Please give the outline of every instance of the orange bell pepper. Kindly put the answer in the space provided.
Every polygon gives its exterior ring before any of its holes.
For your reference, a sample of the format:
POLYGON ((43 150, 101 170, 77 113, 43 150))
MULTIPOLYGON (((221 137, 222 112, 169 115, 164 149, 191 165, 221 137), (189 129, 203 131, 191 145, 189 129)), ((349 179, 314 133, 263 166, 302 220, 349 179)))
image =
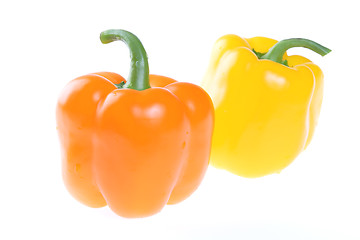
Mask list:
POLYGON ((102 33, 100 37, 104 44, 119 39, 128 45, 131 55, 131 64, 130 75, 127 81, 118 74, 107 72, 89 74, 75 79, 66 86, 59 98, 57 106, 57 127, 61 145, 63 177, 67 189, 77 200, 90 207, 102 207, 108 205, 117 214, 124 217, 143 217, 152 215, 158 212, 167 204, 179 203, 194 192, 199 185, 208 167, 214 120, 214 111, 211 99, 203 89, 193 84, 177 82, 170 78, 149 74, 149 70, 146 53, 139 39, 129 32, 122 30, 109 30, 102 33))

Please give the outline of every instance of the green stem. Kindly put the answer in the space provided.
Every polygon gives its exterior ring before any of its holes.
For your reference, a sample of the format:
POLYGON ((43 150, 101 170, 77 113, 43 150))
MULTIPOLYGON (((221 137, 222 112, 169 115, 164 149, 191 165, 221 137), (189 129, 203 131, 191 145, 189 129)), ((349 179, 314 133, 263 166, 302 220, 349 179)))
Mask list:
POLYGON ((288 49, 296 47, 302 47, 307 48, 321 55, 322 56, 324 56, 330 52, 331 52, 331 50, 313 41, 307 39, 299 38, 293 38, 289 39, 283 40, 274 45, 267 53, 263 55, 260 59, 266 59, 283 64, 283 56, 288 49))
POLYGON ((117 85, 118 88, 128 88, 138 90, 144 90, 150 88, 149 77, 149 68, 147 55, 145 50, 140 40, 133 34, 127 31, 123 30, 113 29, 108 30, 104 31, 100 34, 100 39, 102 43, 106 44, 115 41, 119 40, 125 43, 128 47, 130 51, 130 58, 131 60, 129 76, 127 82, 123 86, 117 85))

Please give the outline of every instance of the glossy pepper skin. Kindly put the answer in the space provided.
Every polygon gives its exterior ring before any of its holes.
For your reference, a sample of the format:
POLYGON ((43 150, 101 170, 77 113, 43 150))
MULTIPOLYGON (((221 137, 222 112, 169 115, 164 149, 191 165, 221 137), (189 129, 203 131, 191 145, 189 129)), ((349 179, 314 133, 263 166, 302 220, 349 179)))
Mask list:
POLYGON ((137 37, 125 30, 107 30, 100 35, 103 43, 122 40, 129 46, 131 55, 131 69, 128 81, 119 75, 111 72, 103 72, 86 75, 75 79, 66 86, 59 98, 57 106, 57 125, 61 146, 63 179, 68 190, 80 202, 91 207, 102 207, 108 205, 118 215, 129 218, 150 216, 158 212, 167 204, 177 203, 185 199, 194 192, 199 185, 208 167, 214 120, 214 111, 211 99, 203 89, 193 84, 177 82, 171 78, 155 75, 149 75, 146 53, 137 37))
POLYGON ((235 35, 225 35, 215 43, 207 73, 204 78, 202 85, 212 98, 214 104, 216 117, 211 156, 211 164, 218 168, 225 169, 240 176, 252 178, 279 172, 291 163, 308 145, 313 135, 319 116, 323 94, 323 74, 320 68, 309 60, 301 56, 286 56, 286 50, 292 47, 306 47, 323 55, 327 54, 330 50, 314 42, 304 39, 290 39, 279 42, 270 38, 260 37, 245 39, 235 35))

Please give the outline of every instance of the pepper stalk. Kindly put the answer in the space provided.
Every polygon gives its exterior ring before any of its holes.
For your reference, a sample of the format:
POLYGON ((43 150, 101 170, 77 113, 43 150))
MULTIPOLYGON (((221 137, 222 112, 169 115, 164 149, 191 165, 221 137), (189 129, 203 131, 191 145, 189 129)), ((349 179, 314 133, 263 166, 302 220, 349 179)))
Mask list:
POLYGON ((127 82, 124 84, 115 84, 119 88, 128 88, 141 91, 150 88, 149 77, 149 68, 147 55, 145 50, 140 40, 133 34, 127 31, 118 29, 112 29, 101 32, 100 37, 101 43, 106 44, 115 41, 121 41, 125 43, 128 47, 130 51, 130 60, 131 58, 129 76, 127 82))

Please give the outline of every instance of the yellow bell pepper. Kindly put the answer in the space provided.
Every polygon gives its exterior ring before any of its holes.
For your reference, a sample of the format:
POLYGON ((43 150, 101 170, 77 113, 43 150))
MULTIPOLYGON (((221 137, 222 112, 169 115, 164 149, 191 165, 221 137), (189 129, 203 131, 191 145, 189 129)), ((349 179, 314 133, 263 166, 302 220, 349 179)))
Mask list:
POLYGON ((323 74, 320 68, 309 60, 301 56, 287 56, 286 51, 293 47, 304 47, 312 50, 324 56, 332 50, 310 40, 297 38, 284 40, 279 42, 270 38, 260 37, 245 39, 235 35, 225 35, 216 41, 212 54, 208 70, 203 80, 202 85, 212 98, 215 108, 215 126, 212 145, 211 164, 218 168, 225 169, 240 176, 252 178, 279 172, 291 163, 308 145, 313 135, 319 116, 323 95, 323 74))

